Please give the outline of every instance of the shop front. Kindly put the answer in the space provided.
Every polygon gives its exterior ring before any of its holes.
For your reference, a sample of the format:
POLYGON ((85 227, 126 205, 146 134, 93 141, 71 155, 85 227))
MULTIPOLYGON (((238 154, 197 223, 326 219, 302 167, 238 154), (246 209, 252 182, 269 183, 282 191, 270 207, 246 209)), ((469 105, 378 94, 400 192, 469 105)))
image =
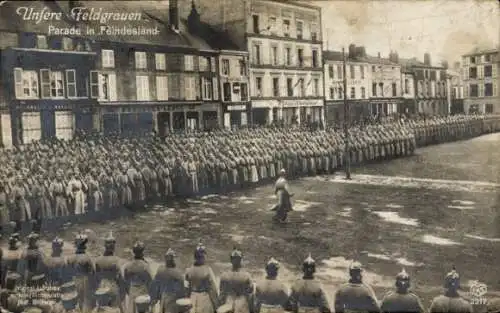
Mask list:
POLYGON ((285 125, 296 124, 324 124, 325 120, 324 109, 324 103, 322 99, 314 99, 310 100, 308 99, 306 100, 281 100, 279 109, 278 107, 278 112, 282 111, 281 112, 282 119, 285 125))
POLYGON ((398 113, 398 107, 401 107, 403 100, 401 99, 396 99, 391 98, 387 99, 371 99, 370 102, 370 115, 375 116, 384 116, 391 115, 397 113, 398 113))
POLYGON ((239 103, 237 104, 234 103, 230 104, 224 104, 224 119, 223 123, 225 128, 232 128, 236 127, 245 126, 248 124, 248 107, 247 103, 239 103))
POLYGON ((174 104, 161 106, 156 113, 156 130, 160 136, 164 136, 170 132, 174 132, 199 129, 206 130, 218 128, 220 124, 219 118, 220 104, 213 102, 215 103, 192 104, 174 104))
POLYGON ((273 100, 252 100, 251 105, 252 124, 257 125, 268 125, 278 121, 281 119, 279 113, 280 109, 279 100, 273 100))

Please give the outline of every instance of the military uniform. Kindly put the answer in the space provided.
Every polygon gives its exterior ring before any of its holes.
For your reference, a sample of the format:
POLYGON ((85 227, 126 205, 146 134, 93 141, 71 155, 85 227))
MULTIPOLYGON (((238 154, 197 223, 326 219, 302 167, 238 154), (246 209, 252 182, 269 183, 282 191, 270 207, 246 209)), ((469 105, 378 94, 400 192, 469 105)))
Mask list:
POLYGON ((175 252, 170 248, 165 255, 166 263, 158 269, 153 281, 153 285, 151 295, 154 303, 160 301, 160 313, 177 313, 176 308, 177 310, 176 300, 186 297, 186 292, 184 284, 184 274, 177 268, 174 260, 175 256, 175 252))
POLYGON ((330 313, 330 307, 327 300, 326 295, 320 282, 314 279, 315 268, 316 268, 315 262, 310 255, 303 263, 303 270, 304 274, 303 278, 295 282, 292 286, 290 298, 289 302, 292 308, 294 313, 309 313, 311 312, 330 313))
POLYGON ((278 274, 279 264, 274 258, 271 258, 266 265, 266 269, 267 275, 266 279, 259 282, 256 287, 256 292, 255 296, 256 300, 256 304, 255 313, 284 313, 288 303, 288 291, 284 283, 277 279, 278 274))
POLYGON ((350 281, 339 288, 335 294, 335 312, 361 311, 368 312, 381 312, 375 294, 370 286, 363 283, 361 274, 362 272, 361 264, 357 262, 353 262, 350 267, 350 281))
POLYGON ((218 297, 214 273, 210 267, 205 264, 205 249, 203 245, 199 244, 195 252, 195 261, 194 265, 187 269, 185 276, 188 286, 188 296, 190 296, 192 304, 192 313, 213 313, 217 305, 218 297))
POLYGON ((144 251, 145 247, 143 242, 138 242, 133 246, 134 259, 126 263, 123 268, 123 273, 125 288, 125 292, 128 298, 124 306, 125 313, 137 313, 135 305, 135 301, 136 297, 150 293, 152 278, 150 266, 144 258, 144 251))
POLYGON ((20 273, 22 276, 22 280, 28 285, 32 277, 46 271, 44 263, 44 256, 42 252, 38 249, 38 243, 39 235, 35 233, 31 233, 28 237, 28 246, 23 252, 20 261, 20 273))
POLYGON ((248 272, 241 269, 241 265, 242 253, 238 250, 235 249, 231 254, 231 261, 233 265, 232 271, 228 272, 224 272, 221 276, 220 281, 219 304, 222 305, 227 304, 231 305, 233 313, 248 313, 253 312, 253 283, 250 275, 248 272))
POLYGON ((458 290, 460 285, 460 278, 458 273, 454 269, 446 275, 445 280, 445 287, 446 291, 444 295, 441 295, 434 298, 429 309, 430 313, 452 312, 457 313, 472 313, 473 311, 472 305, 464 299, 458 294, 458 290))
POLYGON ((118 257, 114 255, 116 241, 111 232, 104 240, 105 248, 104 254, 95 259, 95 284, 97 289, 106 290, 106 296, 111 298, 110 306, 117 307, 121 306, 123 299, 123 286, 124 284, 121 270, 122 260, 118 257))
POLYGON ((52 243, 52 253, 50 257, 45 257, 45 264, 47 276, 47 280, 51 285, 56 286, 60 286, 70 280, 66 258, 62 256, 62 250, 64 243, 62 239, 56 237, 52 243))
POLYGON ((410 284, 410 278, 404 269, 396 277, 396 284, 397 290, 389 292, 383 299, 381 303, 381 312, 385 313, 406 312, 421 313, 426 312, 418 296, 408 291, 410 284))
POLYGON ((22 256, 22 252, 18 246, 18 234, 12 234, 9 239, 9 245, 8 249, 3 252, 2 263, 2 268, 1 272, 2 276, 2 285, 4 284, 9 273, 15 273, 21 275, 22 270, 20 261, 22 256))

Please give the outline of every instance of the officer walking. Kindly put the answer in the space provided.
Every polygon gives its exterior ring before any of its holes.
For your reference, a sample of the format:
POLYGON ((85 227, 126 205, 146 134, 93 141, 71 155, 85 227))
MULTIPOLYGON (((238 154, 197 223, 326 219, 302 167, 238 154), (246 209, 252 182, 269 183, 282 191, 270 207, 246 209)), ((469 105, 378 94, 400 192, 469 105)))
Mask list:
POLYGON ((421 313, 426 312, 418 296, 413 293, 409 292, 410 284, 410 277, 407 272, 403 269, 398 275, 397 273, 395 287, 396 285, 396 290, 390 292, 383 298, 381 306, 381 310, 383 313, 408 312, 421 313))

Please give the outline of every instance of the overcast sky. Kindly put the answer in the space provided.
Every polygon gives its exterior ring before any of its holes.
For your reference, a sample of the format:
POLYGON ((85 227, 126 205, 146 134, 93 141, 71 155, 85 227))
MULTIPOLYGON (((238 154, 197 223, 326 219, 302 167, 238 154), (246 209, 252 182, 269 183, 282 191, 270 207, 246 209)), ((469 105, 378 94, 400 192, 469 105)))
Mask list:
POLYGON ((495 47, 499 44, 500 34, 499 24, 500 14, 500 2, 496 0, 419 0, 393 0, 377 1, 355 0, 325 0, 309 2, 322 7, 323 26, 325 49, 340 50, 352 43, 365 46, 368 53, 375 56, 379 52, 384 56, 388 56, 390 50, 397 50, 401 57, 416 57, 422 61, 425 52, 431 53, 432 63, 437 64, 444 58, 451 63, 460 60, 460 55, 471 51, 475 46, 488 47, 495 47))

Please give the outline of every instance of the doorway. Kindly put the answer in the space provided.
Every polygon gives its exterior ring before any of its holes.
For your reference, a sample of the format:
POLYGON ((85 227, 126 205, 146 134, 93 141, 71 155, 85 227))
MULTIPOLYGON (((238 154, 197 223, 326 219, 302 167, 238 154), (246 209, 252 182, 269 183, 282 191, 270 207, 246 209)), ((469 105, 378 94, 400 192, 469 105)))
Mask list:
POLYGON ((159 135, 161 137, 166 136, 167 134, 170 130, 170 113, 168 112, 158 112, 157 117, 157 123, 159 135))

